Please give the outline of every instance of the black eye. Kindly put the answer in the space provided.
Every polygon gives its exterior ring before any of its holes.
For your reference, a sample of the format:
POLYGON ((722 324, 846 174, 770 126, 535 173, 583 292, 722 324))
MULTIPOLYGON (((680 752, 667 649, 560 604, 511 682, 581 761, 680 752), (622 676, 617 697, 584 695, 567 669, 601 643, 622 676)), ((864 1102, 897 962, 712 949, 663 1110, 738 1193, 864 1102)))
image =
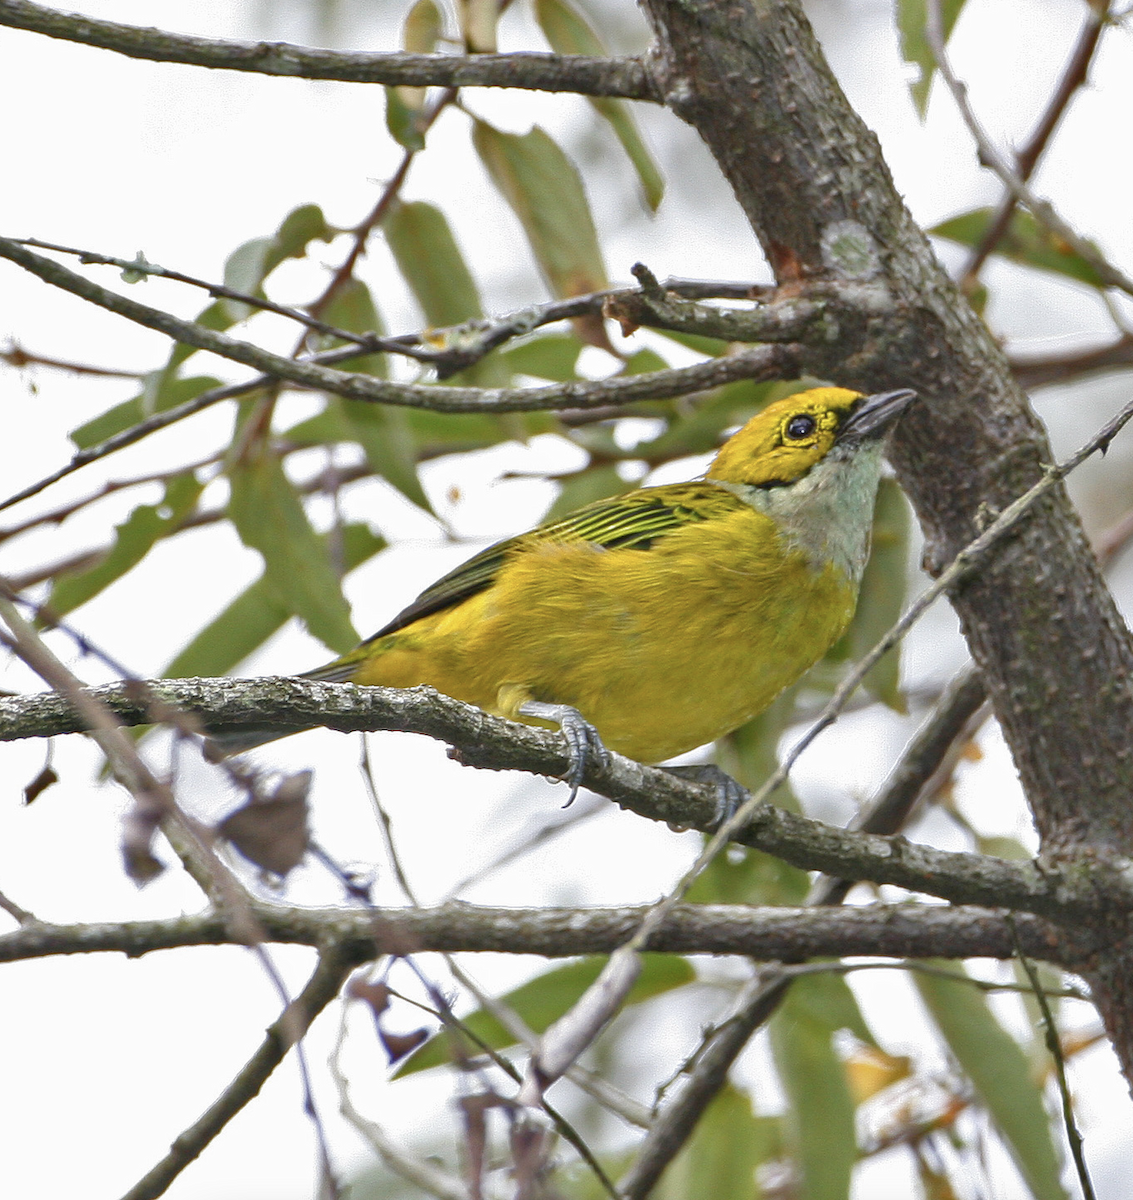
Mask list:
POLYGON ((790 418, 785 427, 786 436, 793 440, 802 440, 813 434, 816 427, 815 419, 811 415, 800 414, 790 418))

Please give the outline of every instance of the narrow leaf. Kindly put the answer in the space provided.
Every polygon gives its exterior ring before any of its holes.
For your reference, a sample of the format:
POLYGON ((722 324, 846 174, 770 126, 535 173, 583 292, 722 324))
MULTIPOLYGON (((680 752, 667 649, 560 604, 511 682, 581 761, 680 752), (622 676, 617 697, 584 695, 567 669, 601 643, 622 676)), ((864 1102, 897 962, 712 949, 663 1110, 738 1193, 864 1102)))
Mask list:
POLYGON ((350 621, 349 610, 324 542, 310 525, 300 499, 277 456, 260 447, 258 454, 232 464, 229 473, 231 492, 228 512, 244 544, 260 552, 264 560, 266 580, 289 611, 303 620, 312 634, 340 654, 360 641, 350 621))
POLYGON ((479 293, 444 215, 439 209, 425 202, 398 203, 392 207, 382 227, 399 269, 409 285, 428 323, 435 327, 453 326, 484 316, 479 293))
MULTIPOLYGON (((997 244, 994 253, 1026 266, 1061 275, 1100 289, 1106 286, 1092 265, 1080 256, 1067 244, 1038 222, 1031 213, 1017 208, 1006 232, 997 244)), ((995 212, 989 208, 970 211, 940 224, 928 232, 971 247, 979 246, 992 221, 995 212)))
POLYGON ((173 477, 166 485, 162 504, 138 506, 122 524, 116 527, 114 544, 103 558, 92 567, 80 573, 56 578, 47 605, 54 614, 62 616, 87 602, 138 564, 158 541, 176 531, 183 519, 194 508, 203 486, 192 473, 173 477))
MULTIPOLYGON (((657 210, 664 193, 664 180, 638 129, 630 108, 626 102, 613 98, 589 98, 593 107, 609 123, 636 171, 645 201, 651 210, 657 210)), ((536 0, 535 15, 549 44, 558 53, 605 57, 608 52, 585 16, 565 0, 536 0)))
POLYGON ((70 438, 79 449, 86 449, 137 425, 150 416, 177 406, 220 384, 219 380, 210 376, 179 378, 169 375, 164 370, 147 374, 141 393, 119 404, 71 431, 70 438))
POLYGON ((506 134, 479 120, 473 130, 473 144, 493 181, 519 219, 536 260, 554 296, 566 297, 601 289, 607 285, 607 275, 581 176, 562 150, 546 132, 537 126, 525 135, 506 134))
POLYGON ((757 1167, 782 1153, 781 1118, 758 1117, 753 1113, 750 1097, 728 1082, 706 1108, 687 1144, 668 1170, 655 1194, 657 1200, 688 1200, 692 1197, 711 1195, 712 1200, 753 1200, 758 1195, 755 1178, 757 1167))
MULTIPOLYGON (((910 84, 910 92, 921 120, 925 118, 930 90, 936 67, 935 60, 927 38, 927 0, 897 0, 897 22, 900 38, 902 57, 920 68, 920 77, 910 84)), ((964 4, 964 0, 941 0, 944 40, 947 41, 964 4)))
POLYGON ((851 1177, 857 1155, 853 1103, 842 1062, 836 1053, 830 1028, 810 1015, 799 986, 813 981, 804 979, 795 982, 770 1024, 771 1045, 778 1075, 790 1102, 785 1122, 800 1177, 799 1200, 849 1200, 851 1177))
POLYGON ((549 334, 536 337, 513 346, 502 352, 501 356, 512 372, 557 382, 565 382, 578 378, 576 367, 582 344, 577 338, 567 334, 549 334))
MULTIPOLYGON (((994 1016, 984 994, 967 984, 915 972, 912 977, 921 997, 937 1027, 991 1115, 1035 1200, 1065 1200, 1066 1193, 1061 1183, 1060 1165, 1040 1087, 1034 1082, 1025 1053, 994 1016)), ((962 969, 955 964, 941 963, 954 973, 962 969)))
MULTIPOLYGON (((516 1013, 532 1031, 541 1033, 573 1007, 598 976, 605 964, 605 957, 589 957, 566 965, 553 968, 502 997, 501 1002, 516 1013)), ((641 971, 627 999, 627 1007, 685 985, 696 977, 688 961, 676 955, 645 954, 641 971)), ((449 1061, 449 1048, 446 1033, 433 1037, 411 1056, 399 1071, 397 1077, 445 1064, 449 1061)), ((502 1049, 515 1044, 515 1040, 491 1014, 482 1009, 462 1019, 470 1031, 493 1048, 502 1049)))

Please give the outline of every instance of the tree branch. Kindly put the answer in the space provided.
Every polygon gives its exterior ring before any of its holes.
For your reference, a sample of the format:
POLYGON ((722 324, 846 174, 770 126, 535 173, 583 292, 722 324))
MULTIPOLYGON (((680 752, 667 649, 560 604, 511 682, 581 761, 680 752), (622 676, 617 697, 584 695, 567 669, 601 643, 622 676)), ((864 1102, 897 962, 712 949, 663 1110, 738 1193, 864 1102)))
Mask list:
POLYGON ((266 42, 251 43, 202 38, 60 12, 23 0, 0 0, 0 26, 22 29, 65 40, 111 50, 133 58, 290 77, 408 86, 503 87, 655 101, 659 97, 645 64, 638 58, 602 58, 544 53, 492 54, 456 57, 422 54, 345 52, 266 42))
MULTIPOLYGON (((562 735, 501 719, 424 687, 403 690, 328 683, 292 678, 155 681, 144 685, 155 700, 194 715, 211 728, 228 731, 273 729, 278 732, 323 726, 341 731, 400 730, 424 734, 460 747, 456 757, 472 766, 562 776, 571 764, 562 735)), ((1068 863, 1055 870, 972 854, 947 852, 894 839, 843 830, 766 805, 754 814, 733 840, 776 855, 803 869, 897 885, 959 903, 1005 906, 1065 920, 1118 914, 1133 906, 1133 881, 1096 863, 1079 869, 1068 863)), ((585 786, 648 818, 710 831, 717 822, 718 798, 714 785, 694 783, 612 753, 609 763, 587 762, 585 786)), ((83 720, 64 697, 51 693, 35 696, 0 697, 0 741, 83 731, 83 720)), ((152 707, 138 700, 137 685, 107 685, 88 692, 126 726, 153 722, 152 707)))
POLYGON ((388 381, 367 375, 332 370, 312 362, 291 359, 176 317, 105 289, 8 239, 0 238, 0 257, 11 260, 47 282, 184 343, 208 351, 301 386, 364 401, 450 412, 502 412, 593 408, 682 395, 742 379, 791 378, 799 369, 797 352, 790 346, 767 346, 683 368, 601 380, 528 388, 482 388, 414 385, 388 381))
MULTIPOLYGON (((754 907, 743 905, 682 905, 675 907, 652 935, 647 949, 665 953, 738 955, 769 962, 836 956, 934 957, 957 958, 984 956, 1010 960, 1016 950, 1002 909, 905 903, 837 907, 754 907)), ((625 942, 648 910, 640 907, 598 908, 495 908, 455 902, 431 908, 388 908, 373 912, 336 909, 317 910, 256 902, 250 906, 267 943, 330 947, 354 965, 384 956, 430 952, 535 954, 550 958, 609 953, 625 942)), ((166 920, 108 923, 57 924, 35 921, 0 936, 0 963, 99 952, 121 952, 132 958, 158 951, 185 947, 241 944, 219 913, 208 913, 166 920)), ((1105 943, 1099 935, 1061 929, 1042 918, 1024 915, 1016 919, 1027 955, 1074 969, 1105 943)))

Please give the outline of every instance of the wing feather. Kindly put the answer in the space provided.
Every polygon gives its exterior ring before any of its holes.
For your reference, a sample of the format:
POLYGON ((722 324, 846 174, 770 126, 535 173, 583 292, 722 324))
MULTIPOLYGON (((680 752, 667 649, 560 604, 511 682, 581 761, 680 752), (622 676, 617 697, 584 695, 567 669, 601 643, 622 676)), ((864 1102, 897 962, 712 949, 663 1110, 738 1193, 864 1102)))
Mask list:
POLYGON ((492 545, 435 582, 367 642, 400 630, 422 618, 457 604, 489 587, 509 558, 542 545, 585 543, 603 549, 621 548, 647 550, 660 538, 693 522, 708 519, 721 505, 729 507, 737 502, 733 496, 708 481, 650 488, 590 504, 563 518, 541 526, 528 533, 492 545))

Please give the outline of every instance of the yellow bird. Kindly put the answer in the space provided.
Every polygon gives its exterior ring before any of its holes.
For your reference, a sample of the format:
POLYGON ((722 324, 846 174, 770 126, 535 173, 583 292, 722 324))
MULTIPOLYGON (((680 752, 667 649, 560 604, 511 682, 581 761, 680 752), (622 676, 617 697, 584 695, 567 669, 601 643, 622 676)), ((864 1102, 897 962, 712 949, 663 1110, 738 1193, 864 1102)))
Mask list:
MULTIPOLYGON (((758 714, 820 658, 845 630, 853 614, 866 561, 885 432, 915 396, 907 389, 867 397, 848 389, 825 387, 799 393, 767 406, 724 443, 702 480, 644 488, 597 503, 486 549, 438 580, 369 640, 306 678, 405 688, 425 683, 457 699, 526 724, 559 724, 572 748, 572 798, 588 749, 608 748, 651 764, 714 741, 758 714)), ((234 735, 217 739, 228 753, 270 738, 234 735)))

